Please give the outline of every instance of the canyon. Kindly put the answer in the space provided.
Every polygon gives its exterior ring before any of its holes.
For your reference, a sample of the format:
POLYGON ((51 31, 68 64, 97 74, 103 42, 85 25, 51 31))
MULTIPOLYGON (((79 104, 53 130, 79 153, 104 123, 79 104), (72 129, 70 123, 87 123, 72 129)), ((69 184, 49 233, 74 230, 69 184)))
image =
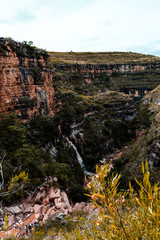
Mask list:
POLYGON ((84 164, 91 165, 87 170, 92 171, 94 164, 107 155, 112 154, 122 147, 125 143, 126 139, 130 140, 135 133, 135 128, 132 132, 133 124, 130 122, 135 119, 137 115, 139 102, 143 96, 160 84, 160 59, 157 57, 131 53, 99 53, 95 54, 89 53, 55 53, 53 52, 49 55, 46 51, 37 48, 25 42, 21 43, 15 41, 11 39, 0 38, 0 113, 15 113, 21 119, 27 121, 37 116, 57 116, 61 118, 60 126, 62 130, 62 134, 70 138, 77 147, 77 149, 84 160, 84 164), (88 135, 95 135, 97 152, 94 156, 94 161, 90 162, 91 155, 93 150, 86 148, 89 143, 88 135), (126 137, 124 141, 121 140, 120 128, 126 137), (97 129, 97 133, 92 134, 93 129, 97 129), (86 124, 89 124, 89 129, 86 124), (72 129, 73 126, 77 126, 72 129))
POLYGON ((0 113, 15 113, 22 120, 27 121, 37 116, 57 116, 61 118, 59 125, 62 130, 61 134, 67 137, 72 141, 88 168, 86 171, 92 172, 95 164, 106 157, 118 151, 135 136, 134 119, 140 118, 138 114, 139 102, 143 96, 160 84, 160 58, 147 55, 131 53, 58 53, 50 52, 50 56, 46 51, 37 48, 25 42, 21 43, 15 41, 11 39, 0 38, 0 113), (94 147, 86 147, 90 145, 89 134, 94 139, 92 142, 94 147), (97 149, 93 157, 94 160, 90 160, 95 149, 97 149), (125 136, 122 141, 123 135, 125 136))
MULTIPOLYGON (((5 38, 0 38, 0 129, 1 133, 0 144, 0 157, 6 156, 3 165, 5 185, 7 189, 12 174, 17 175, 22 170, 27 172, 31 180, 22 194, 24 194, 23 205, 16 217, 18 222, 21 216, 25 218, 29 212, 35 211, 38 220, 42 221, 51 215, 58 213, 67 213, 77 209, 87 208, 84 187, 86 174, 89 178, 96 172, 96 164, 109 163, 113 170, 123 174, 120 187, 127 188, 126 180, 134 181, 135 175, 138 179, 142 176, 141 163, 148 159, 151 172, 151 182, 159 181, 160 151, 159 117, 160 97, 160 90, 158 86, 160 82, 160 58, 152 56, 132 53, 79 53, 48 53, 42 49, 37 48, 26 42, 21 43, 5 38), (31 193, 38 185, 42 184, 47 176, 56 177, 58 182, 57 187, 49 186, 48 191, 49 201, 46 193, 37 192, 33 197, 31 193), (50 208, 49 204, 53 198, 55 205, 50 208), (57 190, 58 197, 52 196, 57 190), (107 55, 107 60, 102 59, 107 55), (68 205, 65 204, 64 197, 68 205)), ((18 207, 23 203, 19 201, 21 197, 17 195, 4 200, 4 206, 18 201, 18 207)), ((17 215, 9 212, 10 222, 17 215)))
POLYGON ((60 109, 61 103, 59 102, 55 102, 55 97, 54 80, 58 81, 61 76, 59 76, 62 72, 70 74, 73 80, 78 81, 86 82, 90 84, 94 81, 99 82, 103 82, 104 88, 100 91, 105 91, 106 87, 112 90, 121 91, 127 94, 130 94, 136 97, 144 96, 149 91, 156 87, 160 82, 160 60, 158 63, 158 58, 139 63, 132 61, 132 63, 114 64, 75 64, 73 59, 70 64, 66 63, 50 64, 55 53, 52 53, 50 60, 48 53, 34 47, 13 41, 14 40, 1 38, 0 41, 0 112, 6 112, 15 111, 23 120, 38 115, 53 115, 56 111, 60 109))

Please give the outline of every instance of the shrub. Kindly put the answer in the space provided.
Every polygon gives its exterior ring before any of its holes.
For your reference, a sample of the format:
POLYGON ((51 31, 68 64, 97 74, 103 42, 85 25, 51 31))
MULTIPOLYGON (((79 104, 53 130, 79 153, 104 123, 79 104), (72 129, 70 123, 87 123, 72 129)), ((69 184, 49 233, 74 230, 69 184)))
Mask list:
POLYGON ((141 240, 145 239, 149 240, 154 239, 160 239, 160 188, 158 183, 151 186, 149 179, 148 164, 146 160, 146 164, 142 164, 143 180, 139 181, 135 179, 139 187, 139 191, 135 191, 129 182, 129 189, 126 191, 122 190, 118 192, 118 187, 121 175, 115 174, 112 173, 109 164, 97 168, 97 174, 95 174, 87 185, 91 195, 86 194, 91 198, 95 210, 90 214, 73 213, 71 216, 67 216, 64 221, 60 222, 59 227, 54 221, 52 224, 43 226, 43 232, 41 227, 37 229, 37 234, 41 234, 40 238, 36 237, 35 233, 31 239, 45 239, 43 238, 49 239, 53 237, 52 239, 57 237, 62 240, 89 240, 100 239, 115 240, 119 239, 120 240, 124 239, 129 240, 141 240))
POLYGON ((118 191, 118 186, 121 176, 111 174, 109 165, 97 168, 97 174, 93 176, 92 181, 88 183, 88 187, 90 190, 90 195, 92 202, 94 206, 99 208, 99 213, 94 212, 88 217, 84 220, 84 219, 79 222, 77 222, 75 227, 71 233, 63 234, 64 239, 111 239, 124 239, 128 240, 143 239, 159 239, 160 237, 160 190, 159 183, 151 186, 149 179, 148 164, 146 160, 146 164, 142 164, 143 178, 141 182, 136 179, 136 181, 139 187, 139 191, 135 192, 133 188, 129 182, 129 190, 125 191, 118 191))

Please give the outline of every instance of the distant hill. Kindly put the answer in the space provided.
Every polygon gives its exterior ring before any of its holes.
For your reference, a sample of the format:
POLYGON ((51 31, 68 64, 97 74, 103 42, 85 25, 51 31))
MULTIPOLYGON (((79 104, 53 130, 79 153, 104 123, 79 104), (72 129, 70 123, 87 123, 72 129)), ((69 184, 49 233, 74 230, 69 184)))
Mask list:
POLYGON ((133 63, 141 63, 154 62, 158 62, 160 61, 160 57, 155 56, 151 55, 147 55, 138 53, 128 52, 74 52, 70 51, 72 52, 49 52, 50 56, 50 61, 53 63, 61 63, 76 64, 74 63, 81 64, 114 64, 133 63))

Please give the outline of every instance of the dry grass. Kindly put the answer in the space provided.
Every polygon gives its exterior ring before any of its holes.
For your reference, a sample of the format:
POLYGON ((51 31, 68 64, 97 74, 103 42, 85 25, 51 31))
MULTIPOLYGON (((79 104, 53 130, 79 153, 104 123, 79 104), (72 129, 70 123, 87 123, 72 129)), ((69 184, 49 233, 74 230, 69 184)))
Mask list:
POLYGON ((160 57, 157 57, 152 55, 148 55, 136 53, 128 52, 49 52, 50 56, 50 61, 53 63, 59 63, 78 64, 113 64, 132 63, 137 63, 154 62, 158 62, 160 61, 160 57))

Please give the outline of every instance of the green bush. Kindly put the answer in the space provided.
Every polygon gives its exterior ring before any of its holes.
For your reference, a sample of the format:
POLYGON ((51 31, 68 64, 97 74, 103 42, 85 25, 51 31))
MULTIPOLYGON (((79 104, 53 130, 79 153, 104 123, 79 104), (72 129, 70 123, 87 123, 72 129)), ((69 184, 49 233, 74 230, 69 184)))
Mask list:
POLYGON ((49 225, 43 226, 43 228, 37 229, 36 235, 35 232, 31 238, 32 239, 41 239, 45 238, 58 237, 62 240, 89 240, 101 239, 114 240, 118 239, 123 240, 137 240, 144 239, 151 240, 160 238, 160 188, 158 183, 151 186, 149 178, 148 164, 146 160, 146 164, 142 164, 143 180, 139 181, 135 179, 138 185, 139 190, 135 192, 130 183, 128 191, 118 191, 118 185, 120 181, 121 175, 111 173, 110 165, 103 165, 97 169, 97 173, 93 176, 91 181, 87 185, 90 192, 89 196, 91 199, 95 210, 90 214, 78 213, 66 217, 64 221, 57 225, 58 229, 55 226, 55 222, 49 225), (41 238, 34 238, 39 235, 41 233, 41 238))

